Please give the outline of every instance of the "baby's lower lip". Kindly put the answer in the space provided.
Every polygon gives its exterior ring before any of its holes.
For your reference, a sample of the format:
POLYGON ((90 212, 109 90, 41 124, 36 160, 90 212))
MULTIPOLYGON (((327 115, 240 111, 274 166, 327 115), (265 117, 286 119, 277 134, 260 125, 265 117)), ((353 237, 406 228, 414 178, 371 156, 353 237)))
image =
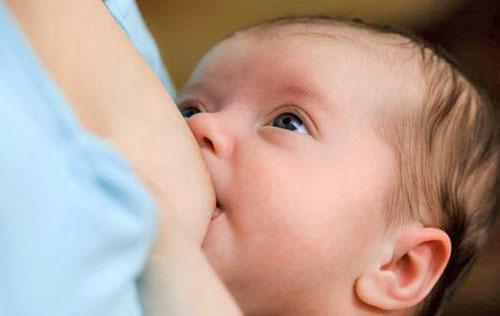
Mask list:
POLYGON ((216 207, 213 213, 212 212, 211 221, 212 221, 219 216, 222 212, 222 211, 220 207, 216 207))

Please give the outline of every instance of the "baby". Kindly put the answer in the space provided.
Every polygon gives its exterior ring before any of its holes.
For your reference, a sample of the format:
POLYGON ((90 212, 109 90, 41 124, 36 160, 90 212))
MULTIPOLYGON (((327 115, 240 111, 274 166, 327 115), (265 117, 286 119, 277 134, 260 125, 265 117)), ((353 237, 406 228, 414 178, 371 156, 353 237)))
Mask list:
POLYGON ((209 261, 246 315, 435 315, 463 273, 476 256, 495 217, 495 204, 498 199, 499 149, 492 105, 447 56, 412 35, 360 22, 320 17, 280 18, 240 31, 213 47, 202 59, 178 99, 178 106, 199 143, 216 191, 217 205, 202 246, 209 261))

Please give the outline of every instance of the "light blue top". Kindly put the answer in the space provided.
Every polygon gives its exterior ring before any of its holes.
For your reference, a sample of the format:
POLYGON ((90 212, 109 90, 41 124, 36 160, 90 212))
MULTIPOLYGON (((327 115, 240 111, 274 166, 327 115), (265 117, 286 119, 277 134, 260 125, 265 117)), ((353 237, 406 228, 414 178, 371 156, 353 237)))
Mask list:
POLYGON ((144 23, 135 1, 131 0, 104 0, 104 2, 115 19, 131 40, 135 46, 142 54, 151 67, 153 68, 160 78, 171 95, 175 98, 175 89, 167 72, 166 72, 155 42, 147 29, 144 23))
MULTIPOLYGON (((25 40, 0 0, 0 315, 5 316, 133 316, 142 315, 136 283, 155 235, 155 208, 151 197, 133 173, 126 160, 79 125, 66 101, 25 40)), ((173 94, 173 87, 163 67, 156 47, 142 20, 134 1, 112 0, 105 2, 112 14, 173 94)))

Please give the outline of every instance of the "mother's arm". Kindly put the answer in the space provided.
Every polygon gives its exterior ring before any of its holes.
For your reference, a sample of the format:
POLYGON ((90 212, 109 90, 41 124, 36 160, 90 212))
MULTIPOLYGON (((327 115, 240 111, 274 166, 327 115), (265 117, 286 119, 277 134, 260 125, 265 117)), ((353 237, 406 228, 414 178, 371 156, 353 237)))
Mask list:
POLYGON ((174 315, 219 314, 237 314, 238 310, 202 254, 199 246, 215 203, 213 190, 196 143, 183 119, 158 79, 116 24, 100 0, 6 0, 7 4, 39 57, 66 97, 83 125, 103 138, 110 140, 126 155, 156 200, 161 217, 162 232, 143 284, 149 296, 150 312, 174 315))
POLYGON ((29 41, 71 105, 83 125, 101 137, 110 140, 132 163, 138 174, 155 198, 162 217, 162 224, 169 227, 161 231, 173 232, 180 227, 188 228, 186 233, 200 241, 204 232, 200 228, 208 222, 215 201, 211 185, 195 140, 175 105, 158 78, 116 23, 101 0, 6 0, 7 5, 16 18, 29 41), (176 214, 193 214, 179 218, 176 214))

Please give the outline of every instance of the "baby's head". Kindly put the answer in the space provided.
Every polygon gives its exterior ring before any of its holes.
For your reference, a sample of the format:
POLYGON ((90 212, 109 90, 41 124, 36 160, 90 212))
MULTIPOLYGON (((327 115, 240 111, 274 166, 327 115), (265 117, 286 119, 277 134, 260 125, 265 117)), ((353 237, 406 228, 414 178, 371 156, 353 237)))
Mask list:
POLYGON ((215 187, 219 205, 210 224, 203 247, 209 259, 247 315, 315 315, 410 314, 418 310, 427 315, 435 313, 443 299, 478 252, 493 221, 498 189, 499 149, 491 105, 447 57, 415 38, 386 29, 357 22, 318 17, 303 17, 274 20, 239 32, 218 44, 205 55, 178 99, 178 104, 200 145, 215 187))

